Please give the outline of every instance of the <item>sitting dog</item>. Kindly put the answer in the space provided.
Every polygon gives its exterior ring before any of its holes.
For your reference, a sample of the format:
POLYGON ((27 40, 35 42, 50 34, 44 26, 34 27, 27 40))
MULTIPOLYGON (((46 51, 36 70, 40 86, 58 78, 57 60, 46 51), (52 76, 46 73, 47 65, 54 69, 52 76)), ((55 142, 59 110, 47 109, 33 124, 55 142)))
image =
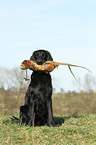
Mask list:
MULTIPOLYGON (((28 87, 25 97, 25 102, 24 106, 21 106, 20 109, 20 121, 21 123, 26 125, 30 125, 30 126, 34 124, 34 125, 38 126, 45 125, 54 125, 53 117, 52 104, 52 84, 51 75, 48 73, 47 75, 45 72, 39 71, 33 71, 32 75, 31 76, 31 81, 28 87)), ((37 64, 41 65, 46 61, 53 61, 53 59, 51 55, 48 51, 42 50, 38 50, 34 52, 30 59, 31 60, 35 61, 37 64)))

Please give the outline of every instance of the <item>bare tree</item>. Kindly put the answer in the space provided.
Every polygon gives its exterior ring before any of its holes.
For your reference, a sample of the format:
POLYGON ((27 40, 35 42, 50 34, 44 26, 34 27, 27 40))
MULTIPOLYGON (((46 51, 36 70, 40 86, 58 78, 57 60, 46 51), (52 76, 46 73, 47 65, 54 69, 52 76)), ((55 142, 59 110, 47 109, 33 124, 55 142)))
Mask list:
POLYGON ((95 77, 91 76, 93 75, 86 74, 84 80, 84 85, 83 85, 86 92, 96 91, 95 90, 95 85, 96 81, 95 77))
POLYGON ((0 71, 0 88, 4 88, 6 90, 10 90, 14 92, 14 93, 17 92, 21 93, 25 90, 28 85, 29 82, 26 82, 24 79, 25 75, 25 71, 23 71, 19 68, 8 69, 6 68, 1 68, 0 71))
POLYGON ((73 84, 77 90, 78 91, 80 92, 82 89, 82 84, 80 76, 78 76, 77 79, 77 81, 74 81, 73 84))
POLYGON ((64 93, 64 88, 60 88, 60 92, 63 93, 64 93))

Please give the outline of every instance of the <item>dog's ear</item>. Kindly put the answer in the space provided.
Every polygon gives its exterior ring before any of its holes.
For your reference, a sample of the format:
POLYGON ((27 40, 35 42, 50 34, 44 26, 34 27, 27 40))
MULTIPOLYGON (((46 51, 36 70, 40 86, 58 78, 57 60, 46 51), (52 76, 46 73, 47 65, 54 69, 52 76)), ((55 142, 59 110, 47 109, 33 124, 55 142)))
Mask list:
POLYGON ((36 61, 35 60, 35 52, 33 52, 32 57, 31 55, 30 60, 36 61))
POLYGON ((51 55, 48 51, 46 51, 47 57, 47 61, 53 61, 53 59, 51 55))

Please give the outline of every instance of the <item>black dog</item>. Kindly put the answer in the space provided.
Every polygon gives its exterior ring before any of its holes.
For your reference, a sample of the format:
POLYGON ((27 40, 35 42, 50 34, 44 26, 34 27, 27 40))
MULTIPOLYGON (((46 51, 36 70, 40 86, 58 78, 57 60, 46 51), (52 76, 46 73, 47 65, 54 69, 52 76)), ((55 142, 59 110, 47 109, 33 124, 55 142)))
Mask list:
MULTIPOLYGON (((25 96, 25 105, 20 107, 20 120, 22 124, 29 125, 31 126, 33 123, 34 121, 34 125, 50 125, 54 125, 53 117, 52 106, 52 90, 51 75, 49 73, 47 74, 44 72, 37 71, 33 71, 32 75, 31 76, 31 81, 29 85, 28 89, 25 96)), ((30 60, 36 61, 37 64, 41 65, 46 61, 52 61, 53 59, 51 55, 48 51, 42 50, 37 50, 39 51, 35 51, 31 57, 30 60)))

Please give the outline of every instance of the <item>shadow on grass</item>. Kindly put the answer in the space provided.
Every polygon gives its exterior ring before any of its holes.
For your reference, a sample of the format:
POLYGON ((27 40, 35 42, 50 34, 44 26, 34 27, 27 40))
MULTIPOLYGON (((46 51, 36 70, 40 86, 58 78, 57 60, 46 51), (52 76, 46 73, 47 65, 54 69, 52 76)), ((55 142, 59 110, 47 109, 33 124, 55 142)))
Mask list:
POLYGON ((61 126, 65 121, 66 120, 67 120, 71 118, 78 118, 84 116, 82 115, 77 115, 75 112, 74 114, 67 116, 62 117, 64 116, 55 116, 53 117, 54 119, 55 126, 61 126))
POLYGON ((54 116, 53 118, 54 120, 55 126, 61 126, 65 121, 65 117, 58 116, 54 116))
MULTIPOLYGON (((67 120, 71 118, 78 118, 84 116, 82 115, 78 115, 76 112, 75 114, 68 116, 55 116, 53 117, 55 125, 53 126, 62 126, 60 125, 64 124, 65 120, 67 120)), ((16 123, 20 124, 20 119, 14 116, 12 116, 7 120, 2 123, 7 123, 11 122, 12 123, 16 123)))

